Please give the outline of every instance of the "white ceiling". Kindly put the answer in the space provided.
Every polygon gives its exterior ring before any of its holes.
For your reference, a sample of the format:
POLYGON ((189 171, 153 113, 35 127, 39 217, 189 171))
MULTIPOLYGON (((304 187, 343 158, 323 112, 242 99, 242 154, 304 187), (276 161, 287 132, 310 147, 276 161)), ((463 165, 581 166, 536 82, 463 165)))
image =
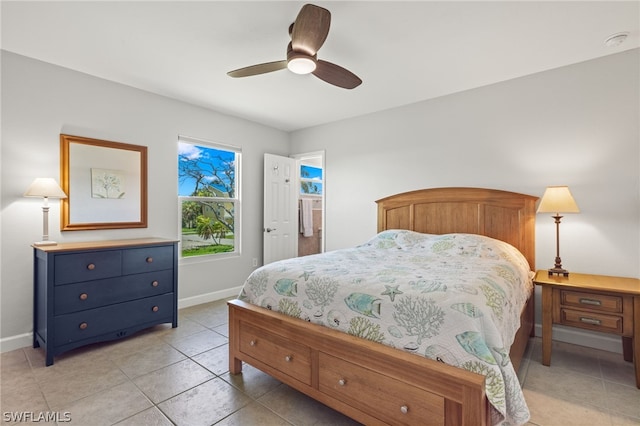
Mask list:
POLYGON ((226 75, 227 71, 254 64, 285 59, 289 25, 293 22, 304 2, 294 1, 175 1, 169 2, 21 1, 2 1, 2 28, 2 49, 289 131, 352 117, 470 89, 639 47, 640 1, 567 2, 543 1, 458 2, 400 1, 314 1, 332 12, 331 30, 317 57, 348 68, 363 80, 363 84, 352 90, 336 88, 310 75, 300 76, 286 70, 234 80, 226 75), (624 31, 631 33, 626 42, 617 47, 606 47, 604 41, 609 35, 624 31))

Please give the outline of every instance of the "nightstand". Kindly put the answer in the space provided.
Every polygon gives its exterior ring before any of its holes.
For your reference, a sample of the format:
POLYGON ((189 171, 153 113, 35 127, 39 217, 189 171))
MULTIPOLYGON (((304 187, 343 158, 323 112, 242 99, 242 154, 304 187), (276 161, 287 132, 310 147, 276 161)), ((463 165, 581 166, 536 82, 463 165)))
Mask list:
POLYGON ((618 335, 622 337, 624 361, 634 362, 636 385, 640 389, 640 279, 573 273, 568 276, 549 275, 548 270, 538 270, 533 282, 542 287, 542 364, 549 367, 551 359, 552 325, 557 324, 618 335))

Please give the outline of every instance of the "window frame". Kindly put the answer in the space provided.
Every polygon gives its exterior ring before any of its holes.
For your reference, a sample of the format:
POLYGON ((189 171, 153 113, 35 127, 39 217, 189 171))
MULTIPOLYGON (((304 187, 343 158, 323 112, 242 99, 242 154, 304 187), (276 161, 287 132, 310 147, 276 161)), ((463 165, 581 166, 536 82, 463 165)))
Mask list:
POLYGON ((321 167, 314 166, 300 162, 298 171, 299 175, 299 196, 306 197, 324 197, 324 169, 321 167), (303 177, 302 168, 307 167, 315 169, 320 170, 322 175, 320 179, 303 177), (319 183, 321 189, 320 193, 308 193, 302 191, 303 182, 310 183, 319 183))
MULTIPOLYGON (((177 169, 178 199, 178 223, 179 245, 179 262, 194 263, 240 256, 242 251, 241 244, 241 234, 242 230, 241 221, 241 210, 242 206, 241 199, 241 163, 242 151, 241 147, 183 135, 179 135, 176 147, 181 143, 222 151, 231 152, 235 154, 234 168, 234 198, 226 197, 215 197, 183 196, 179 195, 180 175, 180 171, 177 169), (182 216, 183 214, 183 203, 193 201, 199 202, 204 201, 234 203, 233 220, 234 250, 229 252, 205 254, 196 256, 183 256, 182 216)), ((179 151, 177 148, 176 159, 180 162, 180 156, 179 151)))

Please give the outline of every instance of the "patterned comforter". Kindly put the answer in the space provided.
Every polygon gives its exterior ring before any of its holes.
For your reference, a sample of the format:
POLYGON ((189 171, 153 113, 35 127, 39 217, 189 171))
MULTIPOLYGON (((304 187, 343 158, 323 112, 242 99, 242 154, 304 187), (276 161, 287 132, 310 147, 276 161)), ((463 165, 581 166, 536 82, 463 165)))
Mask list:
POLYGON ((256 270, 248 278, 240 294, 240 299, 276 311, 469 370, 486 376, 486 393, 492 405, 492 419, 495 424, 518 425, 529 421, 529 414, 516 373, 508 356, 509 350, 520 324, 520 313, 532 291, 531 270, 524 256, 511 245, 491 238, 470 234, 431 235, 402 230, 388 230, 380 233, 365 244, 352 248, 274 262, 256 270))

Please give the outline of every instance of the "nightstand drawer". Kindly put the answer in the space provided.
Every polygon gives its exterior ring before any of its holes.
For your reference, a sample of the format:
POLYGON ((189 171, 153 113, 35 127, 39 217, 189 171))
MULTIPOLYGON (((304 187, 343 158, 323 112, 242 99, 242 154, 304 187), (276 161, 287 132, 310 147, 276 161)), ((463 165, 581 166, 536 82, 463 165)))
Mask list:
POLYGON ((597 311, 615 313, 623 313, 623 298, 620 296, 591 293, 561 290, 560 295, 560 303, 564 306, 569 306, 584 309, 591 311, 597 311))
POLYGON ((598 313, 574 310, 562 308, 561 310, 559 323, 562 324, 577 327, 608 333, 623 334, 623 317, 619 316, 602 314, 598 313))

